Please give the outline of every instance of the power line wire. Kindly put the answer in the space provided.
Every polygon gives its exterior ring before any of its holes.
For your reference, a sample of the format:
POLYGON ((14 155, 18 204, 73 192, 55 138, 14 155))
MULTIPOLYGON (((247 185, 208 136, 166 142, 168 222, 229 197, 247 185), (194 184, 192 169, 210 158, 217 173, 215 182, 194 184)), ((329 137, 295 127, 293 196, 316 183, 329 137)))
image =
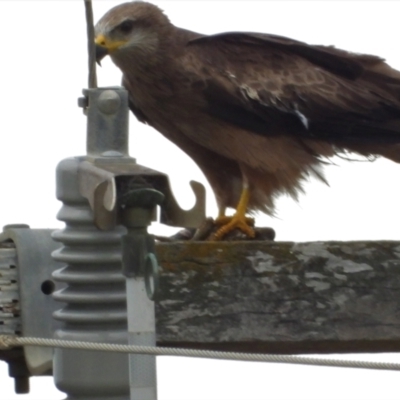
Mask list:
POLYGON ((129 353, 153 355, 176 356, 227 360, 246 361, 252 361, 273 363, 294 364, 320 366, 385 370, 400 371, 400 364, 396 363, 392 363, 365 361, 344 360, 322 359, 303 356, 245 353, 187 349, 181 348, 159 347, 115 344, 93 342, 71 341, 52 339, 25 337, 19 337, 8 335, 0 335, 0 349, 8 349, 12 347, 25 345, 36 346, 55 347, 69 349, 129 353))

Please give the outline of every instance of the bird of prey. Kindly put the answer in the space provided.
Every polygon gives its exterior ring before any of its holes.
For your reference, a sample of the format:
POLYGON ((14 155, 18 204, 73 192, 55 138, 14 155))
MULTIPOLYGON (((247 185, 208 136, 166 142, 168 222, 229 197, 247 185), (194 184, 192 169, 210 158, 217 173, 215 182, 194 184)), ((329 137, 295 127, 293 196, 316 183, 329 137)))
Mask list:
POLYGON ((255 234, 245 213, 258 210, 273 215, 275 198, 285 192, 296 199, 302 188, 302 184, 310 175, 325 181, 321 168, 328 158, 338 154, 352 152, 365 157, 383 156, 400 163, 400 72, 393 69, 377 56, 351 53, 331 46, 310 45, 302 42, 270 34, 235 32, 223 33, 209 36, 175 27, 158 7, 150 3, 133 1, 116 6, 104 15, 95 27, 97 60, 109 55, 123 73, 123 84, 130 93, 130 108, 139 120, 152 126, 187 153, 198 165, 208 180, 215 194, 219 209, 218 223, 222 225, 215 235, 215 239, 220 239, 231 230, 239 229, 252 238, 255 234), (227 207, 237 208, 232 218, 224 215, 227 207))

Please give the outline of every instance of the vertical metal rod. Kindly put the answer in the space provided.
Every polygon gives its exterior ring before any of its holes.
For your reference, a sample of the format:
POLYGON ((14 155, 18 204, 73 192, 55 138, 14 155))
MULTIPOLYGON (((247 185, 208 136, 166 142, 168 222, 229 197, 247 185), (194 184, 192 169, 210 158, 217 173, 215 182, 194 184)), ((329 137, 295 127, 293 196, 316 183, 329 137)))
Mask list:
MULTIPOLYGON (((128 318, 128 336, 129 344, 143 346, 156 346, 155 319, 154 302, 149 299, 146 292, 145 287, 144 277, 126 278, 128 318)), ((130 400, 157 400, 156 360, 155 356, 148 355, 130 354, 129 359, 130 389, 130 400)))
MULTIPOLYGON (((152 208, 146 209, 139 207, 127 207, 122 213, 122 220, 128 231, 122 238, 123 272, 126 278, 127 300, 128 335, 129 344, 145 346, 156 346, 155 311, 155 306, 153 301, 149 299, 148 292, 146 288, 146 267, 151 249, 155 245, 147 232, 147 227, 150 223, 153 212, 152 208)), ((156 357, 149 355, 129 354, 130 389, 130 400, 157 400, 156 357)), ((146 195, 143 190, 142 195, 146 195)))
POLYGON ((87 27, 88 47, 88 52, 89 58, 88 56, 89 73, 88 84, 89 88, 97 88, 96 63, 95 46, 94 39, 95 41, 94 32, 94 24, 92 4, 91 0, 84 0, 87 27))

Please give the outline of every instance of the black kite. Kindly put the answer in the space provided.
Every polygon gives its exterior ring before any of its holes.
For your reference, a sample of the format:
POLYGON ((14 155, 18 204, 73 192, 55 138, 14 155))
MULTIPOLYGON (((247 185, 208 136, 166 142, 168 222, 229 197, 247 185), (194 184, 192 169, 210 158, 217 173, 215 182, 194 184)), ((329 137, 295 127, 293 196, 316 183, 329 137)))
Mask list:
POLYGON ((130 93, 130 108, 139 120, 152 126, 185 151, 199 166, 209 181, 215 193, 220 212, 220 220, 228 223, 215 234, 219 239, 235 227, 254 237, 254 232, 246 223, 245 212, 255 210, 273 214, 274 200, 279 194, 286 193, 296 198, 302 189, 302 182, 312 174, 324 181, 321 168, 327 157, 351 151, 363 156, 383 156, 400 163, 400 73, 387 65, 384 60, 376 56, 351 53, 332 47, 313 45, 269 34, 234 32, 208 36, 175 27, 157 6, 144 2, 131 2, 116 6, 103 16, 96 26, 96 41, 99 60, 108 54, 123 73, 123 84, 130 93), (236 213, 232 219, 223 218, 227 207, 236 208, 236 213))

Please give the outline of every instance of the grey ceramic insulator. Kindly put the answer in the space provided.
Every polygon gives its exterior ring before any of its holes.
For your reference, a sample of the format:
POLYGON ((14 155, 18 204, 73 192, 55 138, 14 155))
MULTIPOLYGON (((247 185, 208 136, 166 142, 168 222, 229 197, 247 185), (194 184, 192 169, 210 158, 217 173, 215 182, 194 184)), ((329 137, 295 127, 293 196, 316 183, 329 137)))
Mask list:
MULTIPOLYGON (((93 225, 93 215, 87 200, 80 195, 78 183, 78 170, 80 161, 77 157, 61 161, 57 169, 57 197, 63 204, 57 218, 65 222, 65 229, 53 233, 53 238, 65 245, 52 254, 62 267, 53 274, 53 279, 68 284, 66 288, 53 294, 54 298, 60 302, 60 309, 54 313, 54 318, 63 322, 63 327, 55 332, 55 338, 63 339, 118 343, 127 344, 127 329, 125 280, 121 272, 121 252, 120 237, 126 231, 121 227, 108 231, 100 231, 93 225)), ((56 349, 54 359, 54 378, 57 388, 68 395, 68 400, 129 400, 129 372, 128 355, 123 354, 56 349)))

